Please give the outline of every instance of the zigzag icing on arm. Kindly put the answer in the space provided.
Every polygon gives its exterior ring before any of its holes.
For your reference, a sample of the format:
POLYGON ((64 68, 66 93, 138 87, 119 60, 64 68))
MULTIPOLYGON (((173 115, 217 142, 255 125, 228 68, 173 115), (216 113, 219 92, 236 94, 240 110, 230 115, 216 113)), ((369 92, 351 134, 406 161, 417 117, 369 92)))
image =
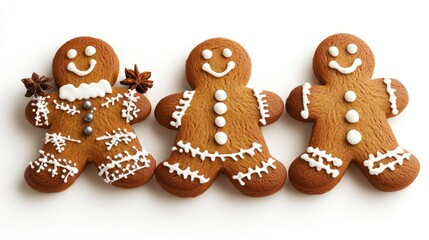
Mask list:
POLYGON ((363 161, 363 165, 367 167, 369 169, 369 173, 372 175, 377 175, 381 173, 386 169, 388 168, 392 171, 396 170, 395 169, 395 165, 398 164, 402 166, 404 159, 409 160, 411 156, 411 153, 405 153, 403 148, 397 147, 396 149, 389 151, 388 151, 384 154, 377 152, 376 157, 372 154, 370 154, 368 160, 363 161), (392 161, 387 164, 380 163, 378 168, 374 168, 374 163, 376 163, 382 160, 386 159, 387 158, 394 158, 396 159, 392 161))
POLYGON ((178 176, 182 176, 184 180, 188 178, 188 175, 193 183, 194 179, 198 179, 200 184, 204 184, 208 182, 209 182, 210 178, 205 178, 204 175, 199 174, 199 170, 191 171, 189 166, 184 170, 183 171, 180 167, 179 169, 179 163, 176 163, 172 165, 166 162, 164 162, 163 165, 164 166, 169 168, 169 173, 171 174, 175 172, 178 176))
POLYGON ((129 132, 125 129, 123 129, 123 132, 119 127, 117 130, 113 130, 112 133, 106 132, 106 134, 102 136, 96 138, 97 141, 110 140, 104 144, 108 145, 107 146, 107 150, 112 150, 110 149, 114 146, 118 146, 119 142, 123 142, 126 144, 130 143, 132 140, 136 138, 136 136, 133 132, 129 132))
POLYGON ((266 125, 266 118, 270 117, 269 113, 268 115, 269 110, 265 108, 269 107, 268 106, 266 98, 266 94, 263 94, 262 91, 263 90, 253 89, 254 95, 256 98, 258 103, 258 107, 260 114, 261 118, 258 120, 264 125, 266 125))
POLYGON ((41 96, 37 96, 32 99, 32 101, 36 101, 37 102, 32 102, 31 105, 37 108, 32 108, 32 112, 33 112, 36 114, 35 119, 35 126, 41 126, 45 125, 48 126, 49 124, 48 115, 50 112, 47 106, 48 106, 48 104, 45 100, 50 98, 50 96, 43 97, 41 96), (42 122, 42 117, 44 120, 44 122, 42 122))
POLYGON ((396 90, 395 89, 391 87, 391 82, 393 81, 389 78, 385 78, 383 82, 386 84, 386 90, 389 96, 389 101, 391 104, 392 114, 397 115, 399 112, 397 108, 397 103, 396 105, 397 98, 395 95, 396 90))
POLYGON ((55 146, 58 153, 62 153, 60 152, 64 151, 64 146, 66 146, 66 141, 74 142, 77 143, 81 143, 81 141, 79 140, 73 139, 69 136, 66 137, 61 135, 61 132, 57 134, 55 133, 49 134, 51 133, 46 133, 45 138, 45 144, 50 143, 51 143, 55 146))
POLYGON ((181 98, 179 101, 179 105, 175 106, 177 110, 172 113, 172 118, 176 120, 170 122, 170 125, 177 128, 181 125, 181 120, 189 106, 195 93, 195 91, 185 91, 183 94, 182 100, 181 98))
POLYGON ((301 112, 301 117, 304 119, 308 119, 309 115, 309 111, 308 106, 310 103, 309 99, 308 98, 308 94, 309 96, 311 92, 310 91, 311 85, 310 83, 306 83, 302 85, 302 93, 303 109, 301 112))
POLYGON ((63 159, 56 159, 54 155, 49 153, 45 153, 44 151, 40 150, 39 152, 43 156, 32 162, 30 162, 30 165, 31 169, 36 169, 34 168, 38 167, 36 171, 38 173, 47 169, 48 172, 51 173, 52 178, 61 173, 61 178, 63 179, 64 183, 67 183, 68 179, 69 176, 73 176, 79 172, 77 168, 76 169, 76 164, 69 160, 63 159))
POLYGON ((235 175, 232 176, 233 179, 238 180, 241 186, 245 186, 245 182, 241 179, 246 178, 248 179, 246 180, 251 180, 252 177, 251 176, 252 174, 256 174, 260 177, 262 177, 262 172, 268 174, 268 167, 271 167, 272 169, 276 169, 276 167, 273 163, 276 161, 270 157, 266 162, 264 161, 262 161, 262 167, 257 166, 253 169, 249 167, 247 173, 239 172, 235 175))
POLYGON ((122 106, 123 106, 126 108, 122 109, 122 112, 121 117, 125 119, 127 123, 130 123, 133 119, 138 117, 137 113, 141 111, 137 106, 136 104, 140 97, 134 95, 137 93, 135 89, 131 90, 129 90, 128 93, 124 93, 126 100, 123 101, 122 106))
POLYGON ((224 161, 228 158, 230 158, 236 161, 240 160, 238 158, 244 159, 244 154, 249 154, 247 155, 253 156, 255 155, 255 151, 262 152, 262 145, 256 142, 252 143, 252 147, 247 149, 240 149, 240 151, 235 153, 225 154, 221 154, 217 152, 217 151, 213 153, 209 153, 207 150, 201 151, 199 147, 196 148, 192 147, 190 142, 189 142, 185 144, 182 140, 177 143, 177 147, 173 147, 171 151, 175 151, 177 150, 181 153, 185 152, 186 153, 191 153, 191 156, 194 157, 199 156, 202 162, 203 161, 208 157, 211 161, 215 161, 218 157, 222 162, 224 161))
POLYGON ((53 100, 54 106, 55 104, 55 109, 59 110, 64 111, 68 114, 72 115, 76 114, 80 114, 80 112, 81 111, 77 110, 76 106, 74 106, 73 104, 72 109, 69 104, 65 104, 64 102, 61 102, 61 104, 57 103, 57 101, 55 100, 53 100))
POLYGON ((335 178, 339 175, 339 171, 336 169, 332 169, 329 164, 322 163, 324 159, 325 160, 330 163, 331 163, 336 167, 340 167, 342 164, 342 160, 338 158, 334 157, 330 154, 327 154, 325 150, 320 150, 317 146, 316 148, 310 147, 308 147, 307 151, 308 152, 301 155, 301 159, 308 162, 310 167, 313 167, 317 169, 317 171, 321 171, 323 169, 325 170, 327 174, 331 174, 333 178, 335 178), (317 161, 313 158, 312 157, 316 157, 317 156, 318 157, 317 161), (311 158, 310 155, 312 156, 311 158))

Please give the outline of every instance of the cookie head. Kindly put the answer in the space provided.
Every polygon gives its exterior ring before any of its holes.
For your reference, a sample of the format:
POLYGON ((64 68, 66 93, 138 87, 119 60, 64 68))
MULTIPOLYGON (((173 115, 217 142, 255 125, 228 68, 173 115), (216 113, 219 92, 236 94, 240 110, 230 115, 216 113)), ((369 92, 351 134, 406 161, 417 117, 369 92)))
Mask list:
POLYGON ((234 41, 223 38, 212 38, 201 43, 192 50, 186 62, 186 72, 187 80, 193 89, 198 86, 207 86, 221 84, 233 85, 235 84, 245 86, 250 78, 251 66, 251 62, 247 53, 243 47, 234 41))
POLYGON ((71 84, 77 87, 82 83, 95 83, 100 80, 105 79, 113 85, 116 81, 119 70, 119 60, 112 47, 102 40, 90 37, 79 37, 70 40, 60 47, 55 56, 53 62, 53 72, 54 78, 58 87, 68 84, 71 84))
POLYGON ((313 69, 318 80, 323 84, 328 84, 334 81, 350 81, 367 80, 371 79, 374 69, 375 63, 373 54, 367 44, 358 37, 348 34, 335 34, 322 41, 315 52, 313 60, 313 69))

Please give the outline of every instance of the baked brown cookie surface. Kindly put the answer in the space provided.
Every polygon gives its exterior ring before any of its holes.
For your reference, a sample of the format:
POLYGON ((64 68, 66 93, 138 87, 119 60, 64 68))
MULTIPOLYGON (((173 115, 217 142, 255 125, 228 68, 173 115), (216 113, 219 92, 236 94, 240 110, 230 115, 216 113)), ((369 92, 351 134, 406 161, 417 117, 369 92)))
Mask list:
POLYGON ((90 37, 79 37, 69 41, 62 45, 55 55, 52 66, 55 83, 59 88, 58 92, 54 92, 47 94, 43 91, 47 89, 47 81, 37 80, 38 75, 34 73, 31 79, 22 79, 28 90, 26 96, 35 95, 26 107, 25 114, 28 121, 36 127, 49 129, 45 136, 45 144, 41 150, 38 158, 31 162, 25 172, 25 181, 34 189, 41 192, 59 192, 71 186, 89 163, 94 163, 105 182, 121 188, 132 188, 140 186, 147 182, 152 176, 155 168, 155 160, 141 145, 131 125, 145 119, 151 111, 151 105, 145 96, 134 89, 116 88, 111 86, 116 82, 119 70, 119 60, 113 49, 104 41, 90 37))
POLYGON ((320 194, 328 191, 338 184, 350 163, 355 163, 373 186, 383 191, 394 191, 402 189, 412 183, 419 173, 419 163, 416 157, 407 151, 400 147, 388 123, 387 119, 395 116, 404 110, 408 102, 408 94, 403 84, 394 78, 371 79, 375 65, 374 56, 367 44, 357 37, 349 34, 335 34, 322 41, 315 51, 313 62, 314 73, 321 85, 313 85, 306 83, 294 89, 290 94, 286 103, 287 112, 294 118, 301 121, 313 121, 314 125, 309 148, 291 164, 289 171, 289 178, 294 187, 302 192, 312 194, 320 194))
POLYGON ((219 173, 225 173, 237 189, 248 196, 265 196, 276 192, 284 185, 286 178, 286 170, 282 163, 274 159, 270 154, 261 131, 262 126, 275 122, 282 114, 284 106, 280 97, 271 92, 249 88, 245 87, 250 78, 251 68, 250 58, 244 48, 232 40, 221 38, 214 38, 203 42, 193 49, 186 62, 186 72, 187 80, 192 89, 184 92, 171 95, 164 98, 156 106, 155 115, 160 124, 168 128, 178 130, 170 158, 158 165, 155 175, 158 182, 168 192, 180 197, 194 197, 200 195, 209 188, 219 173))

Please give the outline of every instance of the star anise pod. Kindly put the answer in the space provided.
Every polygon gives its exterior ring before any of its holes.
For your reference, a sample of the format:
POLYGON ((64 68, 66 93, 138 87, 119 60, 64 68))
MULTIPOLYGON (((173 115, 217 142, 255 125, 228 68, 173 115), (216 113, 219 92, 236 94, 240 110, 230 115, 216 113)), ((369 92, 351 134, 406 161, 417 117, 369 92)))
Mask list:
POLYGON ((136 89, 137 92, 142 93, 146 93, 148 89, 153 87, 153 81, 148 79, 151 77, 151 72, 144 72, 140 73, 140 72, 136 64, 135 63, 134 70, 125 68, 125 71, 126 79, 120 81, 121 84, 130 86, 129 87, 129 89, 136 89))
POLYGON ((31 78, 26 78, 21 80, 24 84, 27 90, 26 94, 24 95, 27 97, 31 97, 32 95, 39 96, 44 96, 46 95, 45 90, 49 90, 52 86, 48 83, 52 80, 50 77, 41 76, 41 78, 37 73, 33 72, 31 78))

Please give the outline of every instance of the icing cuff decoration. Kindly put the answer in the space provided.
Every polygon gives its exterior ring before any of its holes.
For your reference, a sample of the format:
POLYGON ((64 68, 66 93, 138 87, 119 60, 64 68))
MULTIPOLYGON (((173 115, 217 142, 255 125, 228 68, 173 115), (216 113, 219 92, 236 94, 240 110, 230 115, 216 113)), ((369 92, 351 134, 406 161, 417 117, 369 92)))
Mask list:
POLYGON ((145 158, 150 155, 143 149, 140 151, 135 146, 131 147, 137 152, 132 156, 128 151, 124 151, 124 154, 120 153, 114 156, 113 159, 109 156, 106 158, 112 162, 105 164, 104 163, 98 166, 99 170, 99 176, 104 175, 104 182, 111 184, 116 181, 121 179, 126 178, 130 175, 134 175, 136 171, 146 168, 150 167, 150 160, 145 158), (113 168, 118 168, 110 173, 109 170, 115 169, 113 168), (132 163, 128 163, 126 162, 132 161, 132 163), (123 167, 123 163, 127 163, 123 167))
POLYGON ((375 157, 373 154, 370 154, 368 159, 363 162, 364 166, 365 166, 369 169, 369 173, 372 175, 378 175, 388 168, 392 171, 396 170, 395 169, 395 165, 398 164, 402 166, 404 159, 409 160, 411 156, 411 153, 405 153, 403 148, 397 147, 396 149, 389 151, 386 152, 388 153, 383 154, 379 152, 378 151, 375 157), (392 158, 396 159, 392 161, 387 164, 380 163, 379 166, 375 168, 374 164, 382 160, 386 159, 387 158, 392 158))
POLYGON ((140 110, 135 103, 140 99, 140 97, 134 95, 137 93, 135 89, 131 90, 131 89, 128 91, 129 92, 124 94, 127 99, 128 100, 124 100, 122 106, 124 106, 126 108, 122 110, 122 118, 126 119, 127 124, 128 123, 132 121, 133 119, 138 117, 137 113, 141 111, 140 110))
POLYGON ((396 90, 391 87, 391 84, 392 80, 388 78, 385 78, 383 82, 386 84, 386 90, 389 95, 389 101, 391 104, 392 114, 397 115, 399 112, 397 108, 397 103, 396 105, 397 98, 395 95, 396 90))
POLYGON ((174 111, 172 114, 172 118, 176 120, 170 122, 170 125, 177 128, 181 125, 181 120, 190 104, 195 93, 195 91, 184 91, 182 99, 179 100, 179 104, 180 105, 176 106, 177 111, 174 111))
POLYGON ((169 168, 169 173, 171 174, 175 172, 178 176, 182 176, 184 178, 182 179, 187 179, 189 175, 191 182, 195 181, 194 180, 194 179, 198 179, 200 184, 204 184, 208 182, 209 182, 210 178, 205 178, 204 175, 198 174, 199 172, 198 170, 192 171, 191 172, 190 167, 188 167, 184 170, 183 170, 179 168, 179 163, 176 163, 172 165, 166 162, 164 162, 163 165, 164 166, 169 168))
POLYGON ((39 96, 32 98, 34 99, 32 100, 37 102, 32 102, 31 105, 37 107, 34 109, 33 107, 32 112, 36 112, 35 121, 35 125, 38 126, 42 126, 44 125, 49 126, 48 115, 50 112, 48 108, 47 109, 48 104, 45 100, 48 98, 50 98, 50 96, 42 97, 43 96, 39 96), (42 122, 42 117, 44 120, 44 122, 42 122))
POLYGON ((230 158, 236 161, 238 161, 238 157, 242 159, 244 159, 244 154, 249 154, 247 155, 253 156, 255 155, 255 151, 262 152, 262 145, 256 142, 252 143, 252 147, 247 149, 240 149, 240 151, 235 153, 225 154, 221 154, 216 151, 217 152, 211 153, 210 153, 206 150, 205 149, 202 153, 199 147, 195 148, 192 147, 190 142, 189 142, 185 144, 181 139, 177 144, 177 148, 175 145, 172 149, 172 151, 176 151, 177 150, 181 153, 185 152, 186 153, 191 153, 191 157, 196 157, 198 155, 201 161, 204 161, 208 157, 211 161, 215 161, 217 157, 218 158, 223 162, 227 159, 225 158, 230 158))
POLYGON ((61 135, 61 131, 59 134, 54 133, 50 134, 51 133, 46 133, 45 138, 45 144, 50 143, 51 143, 55 146, 58 153, 62 153, 60 152, 64 151, 64 146, 66 146, 66 141, 74 142, 77 143, 81 143, 81 141, 79 140, 73 139, 68 136, 66 137, 61 135))
POLYGON ((262 90, 259 90, 253 89, 254 95, 256 97, 258 104, 258 108, 260 112, 261 119, 258 120, 264 125, 266 125, 266 118, 270 117, 269 113, 268 115, 269 110, 265 108, 268 107, 267 100, 264 98, 266 98, 266 94, 264 94, 263 95, 262 90))
POLYGON ((252 177, 251 176, 252 174, 256 174, 260 177, 262 177, 262 172, 268 174, 268 167, 271 167, 272 169, 276 169, 276 167, 274 164, 275 160, 271 158, 269 158, 266 162, 264 161, 260 162, 262 163, 262 167, 257 166, 253 169, 249 167, 246 173, 239 172, 235 175, 232 176, 233 179, 238 180, 241 186, 245 186, 245 181, 244 183, 243 178, 247 178, 247 180, 251 180, 252 177))
POLYGON ((76 167, 76 163, 72 163, 72 161, 69 161, 65 159, 56 159, 54 155, 49 153, 44 154, 46 153, 40 149, 39 153, 43 156, 32 162, 30 162, 30 167, 33 169, 37 168, 36 172, 39 173, 42 171, 47 170, 50 174, 51 172, 51 177, 54 177, 59 174, 59 170, 61 170, 61 177, 64 181, 64 183, 67 183, 69 175, 70 176, 74 177, 73 176, 78 173, 78 169, 76 167))
POLYGON ((336 169, 332 169, 329 164, 326 164, 322 162, 325 160, 330 163, 331 163, 336 167, 340 167, 342 164, 342 160, 338 158, 334 157, 333 158, 331 154, 327 154, 325 150, 320 150, 317 146, 316 148, 310 147, 308 147, 307 151, 308 152, 301 155, 301 159, 308 162, 310 167, 313 167, 317 169, 317 171, 321 171, 323 169, 325 170, 327 174, 331 174, 333 178, 335 178, 339 175, 339 171, 336 169), (311 157, 317 157, 317 160, 316 160, 311 157))
POLYGON ((302 87, 302 93, 303 109, 301 112, 301 117, 304 119, 308 119, 309 115, 309 111, 308 106, 310 103, 309 98, 308 100, 308 95, 310 95, 310 91, 311 85, 310 83, 304 83, 302 87))

